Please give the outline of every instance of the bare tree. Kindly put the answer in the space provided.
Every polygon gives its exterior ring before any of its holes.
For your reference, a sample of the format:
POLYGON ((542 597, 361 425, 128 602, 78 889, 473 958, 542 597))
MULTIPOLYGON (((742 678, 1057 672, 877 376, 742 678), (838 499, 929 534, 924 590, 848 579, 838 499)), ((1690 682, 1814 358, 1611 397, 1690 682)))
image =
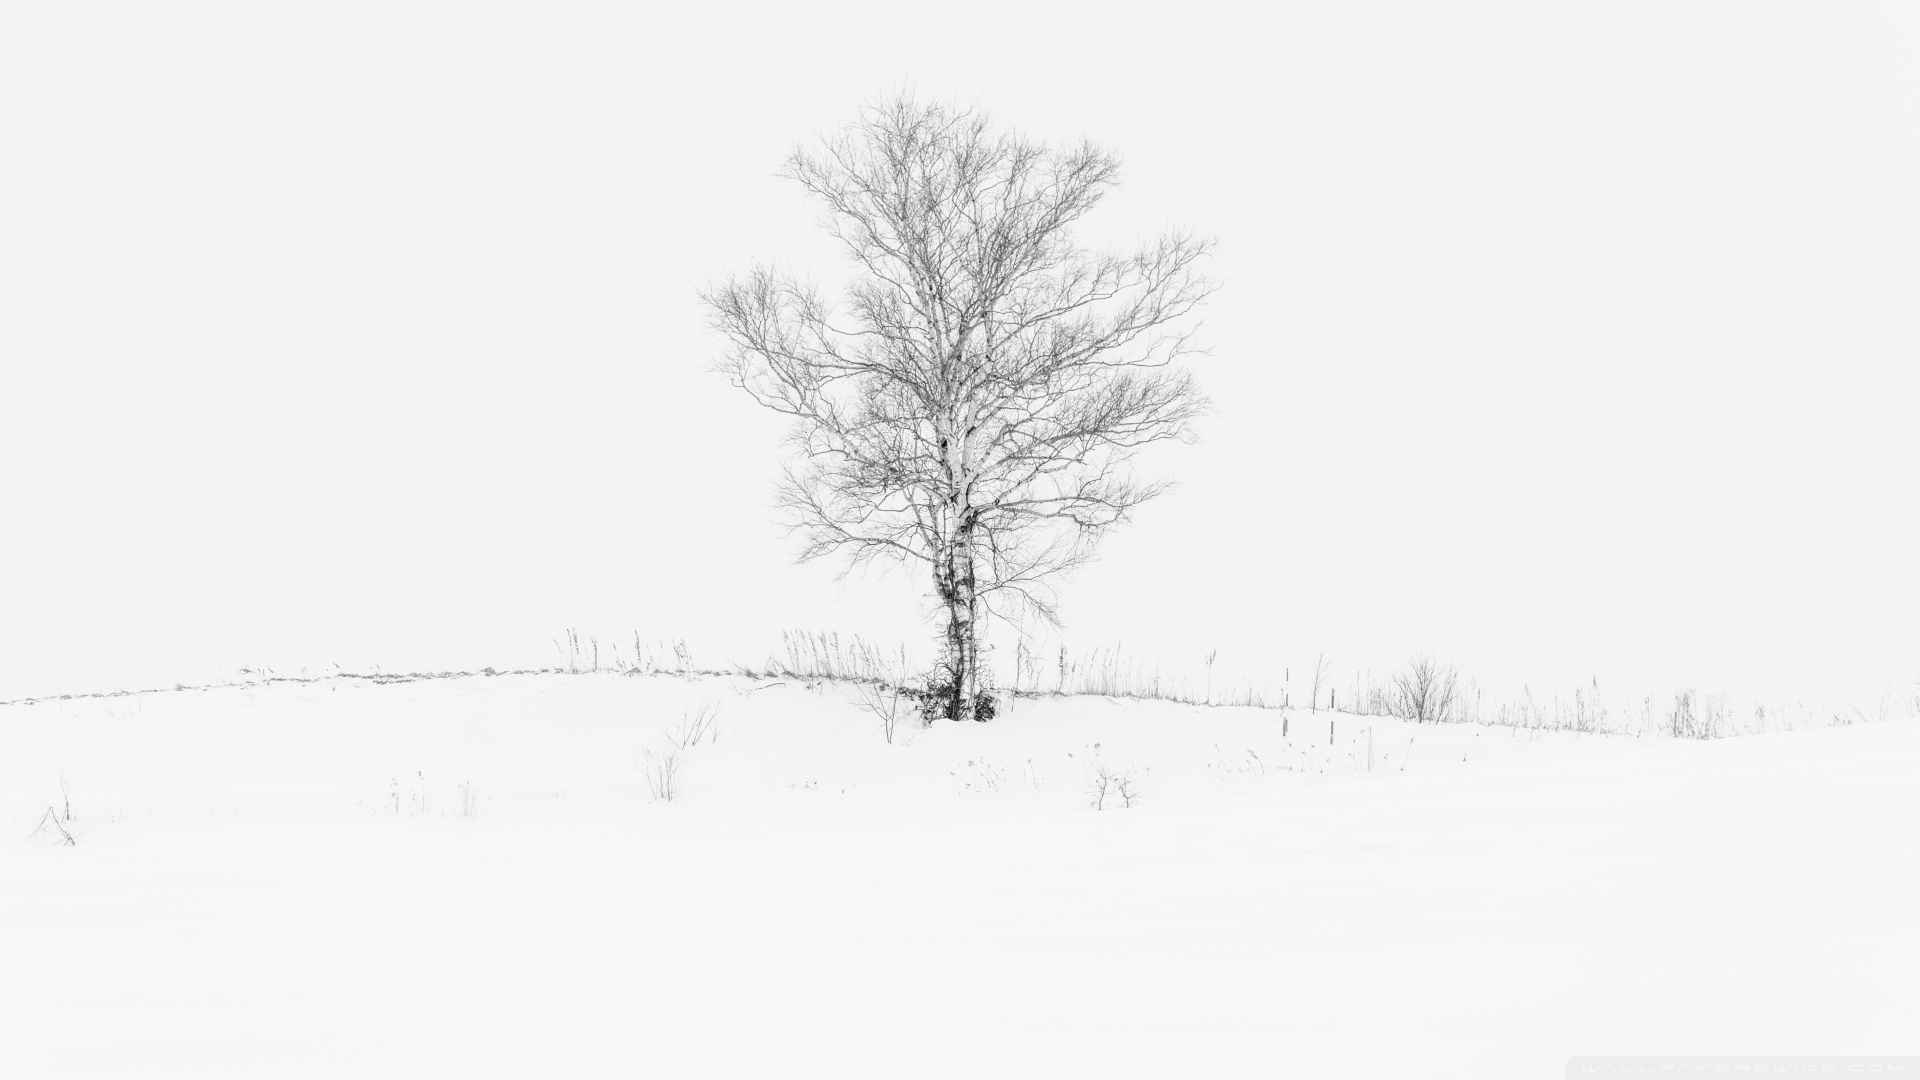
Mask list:
POLYGON ((1318 698, 1330 675, 1330 663, 1323 646, 1317 655, 1313 671, 1310 701, 1310 712, 1317 712, 1318 698))
POLYGON ((1091 253, 1073 244, 1070 227, 1096 206, 1118 179, 1118 159, 1089 143, 1056 150, 995 129, 983 114, 899 97, 865 109, 856 123, 789 158, 784 173, 824 207, 824 226, 850 255, 855 274, 839 307, 793 276, 760 267, 704 294, 715 326, 731 346, 717 367, 760 404, 795 418, 796 461, 787 468, 780 501, 804 539, 801 559, 843 553, 853 566, 882 557, 928 568, 945 625, 935 692, 947 698, 946 716, 972 719, 980 697, 982 621, 1003 600, 1058 622, 1049 580, 1089 558, 1098 540, 1166 486, 1134 478, 1128 466, 1134 451, 1161 440, 1187 439, 1205 401, 1177 361, 1195 351, 1186 318, 1214 289, 1200 269, 1213 244, 1176 231, 1125 255, 1091 253))
POLYGON ((1453 666, 1445 665, 1429 655, 1411 658, 1407 668, 1393 677, 1392 711, 1397 717, 1423 722, 1439 722, 1452 719, 1458 702, 1458 672, 1453 666))

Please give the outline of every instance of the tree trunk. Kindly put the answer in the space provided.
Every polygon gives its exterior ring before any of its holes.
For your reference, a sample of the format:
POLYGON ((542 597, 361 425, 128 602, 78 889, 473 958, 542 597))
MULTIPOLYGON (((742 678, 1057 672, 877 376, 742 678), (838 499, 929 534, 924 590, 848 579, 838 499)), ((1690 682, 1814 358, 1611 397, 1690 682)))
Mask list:
POLYGON ((947 480, 944 547, 936 564, 937 590, 945 608, 946 621, 944 651, 948 716, 957 721, 975 720, 979 683, 979 600, 975 564, 977 522, 971 504, 973 422, 963 405, 957 405, 946 419, 940 445, 947 480))
POLYGON ((936 572, 936 588, 945 609, 946 618, 943 671, 949 700, 947 714, 955 720, 977 719, 975 707, 980 684, 979 601, 974 563, 971 523, 960 526, 936 572))

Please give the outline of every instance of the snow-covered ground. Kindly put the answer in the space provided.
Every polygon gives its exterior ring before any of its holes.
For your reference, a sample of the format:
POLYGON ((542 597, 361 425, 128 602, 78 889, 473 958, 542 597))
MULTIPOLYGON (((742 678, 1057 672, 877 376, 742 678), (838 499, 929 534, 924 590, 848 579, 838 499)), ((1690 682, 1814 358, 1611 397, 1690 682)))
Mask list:
POLYGON ((1579 1053, 1911 1053, 1920 961, 1920 725, 1906 721, 1690 743, 1093 698, 1023 699, 991 724, 900 725, 890 744, 856 689, 843 683, 598 674, 478 677, 385 684, 338 680, 0 706, 0 926, 0 1076, 1047 1076, 1555 1077, 1579 1053), (678 740, 674 800, 653 792, 678 740))

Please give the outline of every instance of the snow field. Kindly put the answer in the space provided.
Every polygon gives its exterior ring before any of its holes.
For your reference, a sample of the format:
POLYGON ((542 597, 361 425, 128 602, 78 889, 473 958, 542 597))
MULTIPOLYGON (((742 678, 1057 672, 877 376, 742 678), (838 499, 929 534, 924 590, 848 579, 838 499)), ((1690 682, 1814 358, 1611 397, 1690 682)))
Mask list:
POLYGON ((380 685, 333 682, 77 700, 0 709, 0 816, 19 836, 0 853, 0 954, 8 958, 0 1034, 8 1076, 1558 1076, 1569 1056, 1591 1053, 1896 1053, 1911 1048, 1920 849, 1913 812, 1920 725, 1895 723, 1697 742, 1528 733, 1335 716, 1282 713, 1103 699, 1023 699, 991 725, 903 726, 890 746, 850 686, 736 679, 508 676, 380 685), (714 729, 685 752, 676 800, 652 798, 640 767, 705 707, 714 729), (1142 778, 1134 807, 1091 811, 1094 757, 1142 778), (76 845, 31 832, 65 779, 76 845))

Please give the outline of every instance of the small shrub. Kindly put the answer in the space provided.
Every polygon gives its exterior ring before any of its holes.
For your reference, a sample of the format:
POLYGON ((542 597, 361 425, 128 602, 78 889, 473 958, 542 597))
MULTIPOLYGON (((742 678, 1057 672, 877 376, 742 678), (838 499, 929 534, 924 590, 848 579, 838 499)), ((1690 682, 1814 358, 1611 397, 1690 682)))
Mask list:
POLYGON ((1394 676, 1387 710, 1396 717, 1423 723, 1453 720, 1458 703, 1459 683, 1457 670, 1428 656, 1412 658, 1406 670, 1394 676))
POLYGON ((657 751, 652 750, 642 751, 640 767, 650 794, 656 801, 672 802, 679 796, 679 772, 684 761, 683 752, 678 746, 657 751))
POLYGON ((29 839, 43 835, 48 836, 55 843, 62 846, 77 846, 77 839, 72 827, 73 822, 69 812, 59 807, 48 806, 29 839))
POLYGON ((1118 801, 1123 808, 1130 808, 1143 793, 1146 770, 1136 770, 1132 765, 1117 769, 1108 762, 1101 750, 1100 744, 1095 743, 1088 764, 1089 788, 1087 793, 1091 807, 1097 811, 1104 810, 1110 801, 1118 801))
POLYGON ((673 729, 661 728, 662 733, 678 751, 686 751, 698 746, 703 742, 717 742, 718 731, 717 722, 719 707, 717 703, 711 701, 684 710, 679 721, 673 729))
POLYGON ((914 693, 906 688, 886 683, 862 683, 855 684, 862 706, 879 719, 883 736, 886 742, 891 745, 902 720, 916 709, 914 693))
POLYGON ((1692 690, 1683 690, 1676 693, 1674 701, 1666 716, 1667 733, 1676 738, 1710 739, 1718 736, 1725 717, 1724 702, 1714 696, 1698 701, 1692 690))

